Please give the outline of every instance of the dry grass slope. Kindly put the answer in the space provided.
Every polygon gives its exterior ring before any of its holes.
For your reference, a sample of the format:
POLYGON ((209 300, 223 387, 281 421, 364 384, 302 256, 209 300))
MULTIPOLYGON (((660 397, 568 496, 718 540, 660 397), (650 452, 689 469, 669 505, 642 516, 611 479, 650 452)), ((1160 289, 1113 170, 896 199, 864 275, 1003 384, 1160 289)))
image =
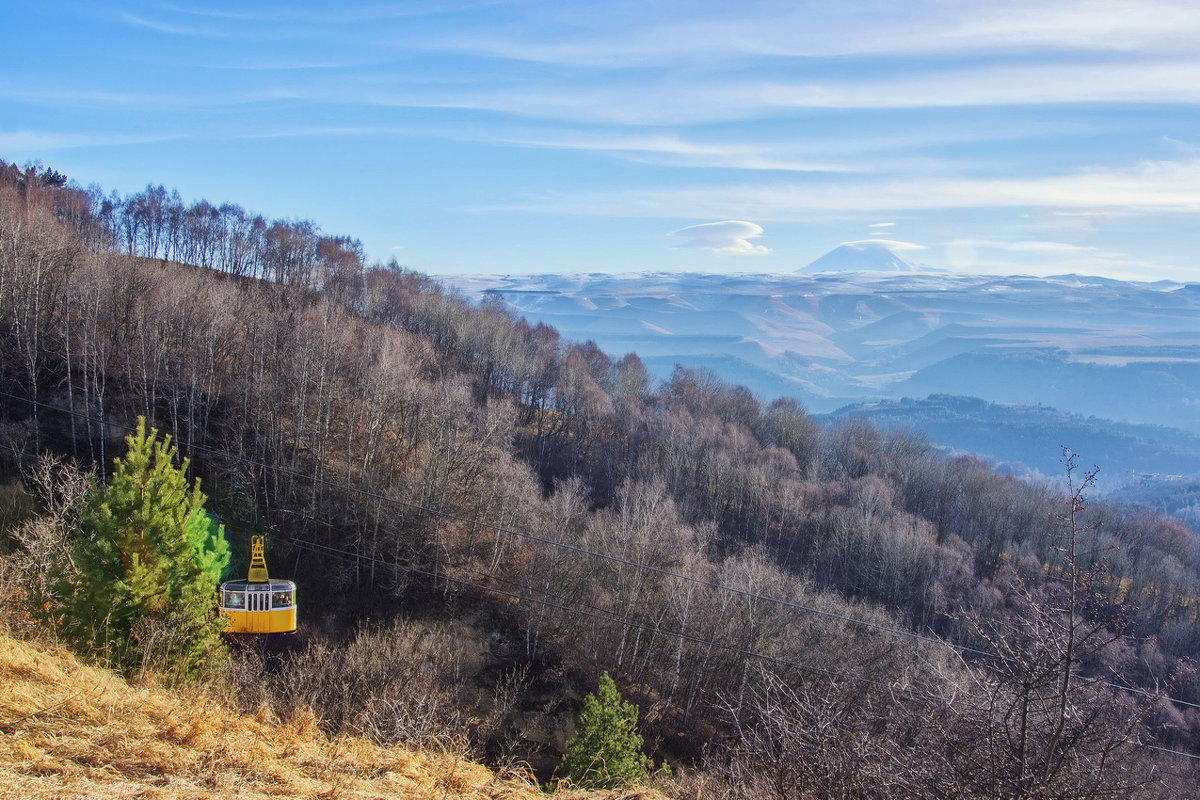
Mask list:
POLYGON ((547 795, 528 783, 499 777, 485 767, 450 756, 381 747, 360 739, 326 737, 309 718, 282 725, 232 712, 213 699, 198 692, 183 694, 131 685, 110 672, 82 665, 70 655, 0 636, 0 796, 34 800, 70 798, 131 798, 165 800, 200 798, 382 798, 502 800, 600 800, 619 797, 663 800, 657 793, 614 795, 578 792, 547 795))

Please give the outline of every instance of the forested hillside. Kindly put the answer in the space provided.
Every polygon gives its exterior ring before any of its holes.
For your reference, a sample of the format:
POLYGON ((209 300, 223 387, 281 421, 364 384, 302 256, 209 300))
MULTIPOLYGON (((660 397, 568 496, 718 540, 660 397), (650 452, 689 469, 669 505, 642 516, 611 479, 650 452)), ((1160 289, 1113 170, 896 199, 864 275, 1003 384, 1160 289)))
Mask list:
MULTIPOLYGON (((558 714, 607 670, 642 710, 644 733, 677 768, 677 790, 709 797, 1184 797, 1192 760, 1151 748, 1200 751, 1200 687, 1189 661, 1200 649, 1200 550, 1193 530, 1155 515, 1088 501, 1087 462, 1066 461, 1062 491, 1026 485, 970 458, 946 459, 912 434, 881 431, 854 419, 823 429, 793 400, 761 404, 749 391, 684 368, 656 387, 634 353, 618 358, 515 317, 494 301, 476 308, 399 265, 368 265, 353 238, 325 235, 310 221, 268 220, 230 204, 188 203, 159 186, 125 198, 77 188, 51 170, 0 164, 0 434, 6 474, 44 491, 39 514, 54 514, 54 480, 34 481, 42 451, 106 470, 137 415, 173 435, 230 529, 269 531, 276 564, 300 583, 307 636, 278 664, 242 661, 240 676, 281 709, 311 707, 325 726, 395 741, 449 734, 489 758, 552 762, 563 741, 558 714), (403 662, 415 652, 431 666, 415 683, 403 662)), ((7 594, 18 602, 50 544, 10 533, 5 537, 7 594)))

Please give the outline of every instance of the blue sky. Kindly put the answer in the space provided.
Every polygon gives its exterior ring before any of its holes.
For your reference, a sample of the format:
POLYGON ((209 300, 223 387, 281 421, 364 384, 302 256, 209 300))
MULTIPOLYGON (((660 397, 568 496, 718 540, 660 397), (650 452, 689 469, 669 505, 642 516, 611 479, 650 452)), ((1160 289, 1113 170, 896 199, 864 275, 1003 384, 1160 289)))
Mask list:
POLYGON ((178 189, 187 200, 232 201, 269 216, 314 219, 326 232, 358 236, 371 256, 437 273, 666 270, 780 272, 800 268, 841 242, 884 238, 913 261, 962 271, 1099 274, 1122 278, 1200 280, 1200 3, 1190 0, 803 2, 417 0, 413 2, 198 2, 10 2, 0 72, 0 159, 44 162, 80 182, 131 193, 154 181, 178 189))

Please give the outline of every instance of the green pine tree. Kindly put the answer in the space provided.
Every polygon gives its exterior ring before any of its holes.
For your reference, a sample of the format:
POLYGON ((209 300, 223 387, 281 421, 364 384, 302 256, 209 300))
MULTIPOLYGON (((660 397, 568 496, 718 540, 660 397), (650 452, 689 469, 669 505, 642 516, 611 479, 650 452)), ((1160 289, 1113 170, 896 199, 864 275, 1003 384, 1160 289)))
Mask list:
POLYGON ((73 551, 74 574, 66 579, 62 614, 63 632, 79 652, 98 658, 128 673, 148 668, 177 680, 190 680, 222 652, 221 622, 213 612, 213 593, 230 555, 222 528, 213 525, 203 508, 205 498, 197 481, 190 486, 186 478, 187 462, 174 466, 175 450, 168 435, 160 441, 157 430, 146 430, 145 421, 139 418, 136 432, 127 438, 128 452, 114 462, 115 470, 107 487, 96 491, 80 521, 80 533, 73 551))
POLYGON ((566 752, 558 768, 559 778, 581 787, 593 789, 612 789, 647 781, 652 761, 642 753, 643 739, 635 730, 638 716, 637 707, 623 699, 608 672, 601 675, 597 692, 586 696, 578 721, 576 733, 568 743, 566 752))

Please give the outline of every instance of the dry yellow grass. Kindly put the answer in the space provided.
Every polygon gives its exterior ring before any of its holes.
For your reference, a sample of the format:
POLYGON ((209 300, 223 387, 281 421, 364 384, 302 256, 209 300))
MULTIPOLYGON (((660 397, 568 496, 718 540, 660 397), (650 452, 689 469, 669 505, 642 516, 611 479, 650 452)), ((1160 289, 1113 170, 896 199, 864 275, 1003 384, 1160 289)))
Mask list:
POLYGON ((233 712, 201 693, 177 693, 155 688, 133 686, 109 672, 82 665, 70 655, 0 636, 0 797, 32 800, 78 798, 137 798, 141 800, 181 800, 185 798, 336 798, 344 800, 383 798, 501 800, 599 800, 619 797, 662 798, 657 793, 609 794, 570 792, 547 795, 527 782, 500 778, 485 767, 452 756, 381 747, 360 739, 327 737, 307 718, 283 725, 233 712))

